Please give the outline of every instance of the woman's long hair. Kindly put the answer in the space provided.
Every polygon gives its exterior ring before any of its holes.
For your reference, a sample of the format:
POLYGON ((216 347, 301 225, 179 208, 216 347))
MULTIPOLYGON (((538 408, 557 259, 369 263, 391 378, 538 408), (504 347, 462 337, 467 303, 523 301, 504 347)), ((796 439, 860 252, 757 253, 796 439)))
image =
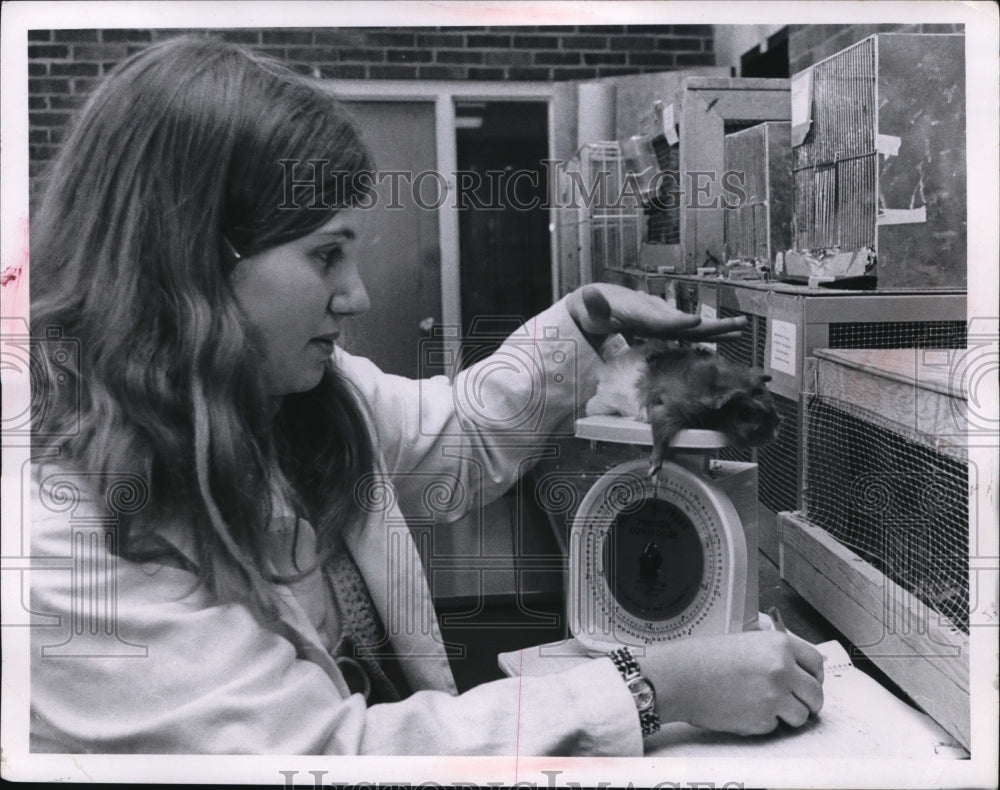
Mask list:
POLYGON ((259 615, 273 618, 263 540, 276 493, 316 526, 321 548, 329 551, 339 528, 360 514, 353 497, 356 480, 372 470, 374 455, 368 421, 353 390, 331 363, 314 391, 286 396, 277 416, 262 384, 260 352, 228 280, 236 260, 307 235, 328 221, 333 207, 350 206, 361 186, 343 175, 371 171, 370 157, 343 108, 316 83, 244 48, 208 38, 183 37, 155 44, 121 63, 92 94, 54 164, 43 199, 32 221, 32 334, 39 339, 53 326, 79 346, 79 366, 53 368, 40 353, 33 423, 36 437, 60 436, 60 461, 104 481, 120 473, 140 474, 149 488, 149 505, 119 529, 119 552, 128 558, 145 559, 171 552, 156 529, 169 523, 189 530, 197 556, 193 570, 219 595, 235 574, 241 595, 259 615), (319 196, 306 184, 286 194, 288 173, 297 181, 310 181, 315 165, 325 177, 319 196))

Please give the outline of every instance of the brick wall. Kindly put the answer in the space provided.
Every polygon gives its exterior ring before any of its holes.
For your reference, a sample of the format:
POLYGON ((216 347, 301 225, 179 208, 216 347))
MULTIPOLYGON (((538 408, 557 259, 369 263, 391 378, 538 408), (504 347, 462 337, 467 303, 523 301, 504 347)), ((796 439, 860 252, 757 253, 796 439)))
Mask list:
POLYGON ((857 25, 789 25, 789 68, 792 75, 818 62, 875 33, 888 32, 933 33, 964 33, 964 24, 861 24, 857 25))
MULTIPOLYGON (((662 71, 702 65, 714 65, 713 32, 711 25, 663 26, 469 27, 216 30, 212 33, 226 40, 243 43, 292 63, 297 70, 324 78, 369 79, 557 81, 662 71)), ((186 31, 108 29, 104 30, 33 30, 28 33, 30 174, 33 194, 37 192, 40 175, 64 138, 72 112, 81 105, 91 88, 119 61, 153 41, 175 36, 186 31)))

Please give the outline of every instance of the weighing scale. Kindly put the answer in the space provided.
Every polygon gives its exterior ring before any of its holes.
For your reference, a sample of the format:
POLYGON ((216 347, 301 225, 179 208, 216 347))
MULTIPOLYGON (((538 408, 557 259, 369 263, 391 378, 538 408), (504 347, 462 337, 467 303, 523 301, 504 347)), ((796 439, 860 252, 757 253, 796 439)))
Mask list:
MULTIPOLYGON (((564 671, 624 644, 634 648, 693 635, 713 635, 775 627, 767 615, 759 613, 757 550, 757 465, 710 458, 728 443, 724 435, 713 431, 681 430, 671 445, 675 457, 664 464, 655 482, 648 477, 648 456, 614 466, 595 482, 581 501, 570 528, 568 610, 571 639, 499 654, 498 665, 508 675, 542 675, 564 671)), ((689 757, 813 758, 815 754, 904 758, 967 758, 968 754, 927 716, 910 707, 851 665, 847 651, 834 640, 817 646, 827 661, 823 714, 809 726, 756 738, 712 732, 681 722, 669 722, 645 743, 646 756, 689 757)), ((577 438, 652 447, 651 426, 624 417, 596 416, 576 421, 577 438)))
MULTIPOLYGON (((710 456, 729 443, 724 434, 715 431, 681 430, 672 443, 673 459, 665 462, 655 481, 649 477, 647 458, 626 462, 609 470, 591 487, 578 508, 570 530, 567 602, 570 632, 587 652, 604 654, 617 645, 639 646, 695 635, 712 635, 758 629, 757 523, 756 464, 714 460, 710 456)), ((594 416, 576 421, 576 437, 593 441, 653 446, 650 425, 617 416, 594 416)))

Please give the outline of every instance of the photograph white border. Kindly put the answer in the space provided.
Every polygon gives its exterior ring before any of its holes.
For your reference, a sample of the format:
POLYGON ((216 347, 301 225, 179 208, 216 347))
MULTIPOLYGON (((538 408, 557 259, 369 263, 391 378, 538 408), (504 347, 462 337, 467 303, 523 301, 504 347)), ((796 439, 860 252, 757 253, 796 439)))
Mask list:
MULTIPOLYGON (((27 261, 28 173, 27 30, 58 28, 196 28, 503 25, 672 24, 823 24, 873 22, 955 22, 965 24, 967 53, 969 316, 990 320, 996 332, 998 311, 998 149, 998 11, 993 2, 629 2, 27 2, 3 4, 2 15, 2 126, 0 219, 2 269, 27 261)), ((980 516, 977 557, 978 611, 972 613, 971 668, 973 735, 970 761, 833 760, 755 761, 725 759, 475 757, 233 757, 170 755, 41 755, 28 753, 29 688, 26 627, 3 628, 2 775, 9 780, 280 784, 289 776, 306 785, 402 783, 450 786, 527 783, 542 788, 576 782, 584 786, 604 786, 721 787, 996 787, 997 770, 998 699, 997 684, 997 448, 973 447, 969 459, 991 475, 972 493, 980 516)), ((5 446, 3 461, 3 612, 22 606, 22 575, 17 564, 21 508, 18 476, 26 451, 5 446)), ((23 396, 28 381, 4 373, 4 403, 23 396)), ((18 289, 19 303, 5 304, 5 320, 26 317, 27 282, 18 289)), ((996 392, 981 393, 996 414, 996 392)))

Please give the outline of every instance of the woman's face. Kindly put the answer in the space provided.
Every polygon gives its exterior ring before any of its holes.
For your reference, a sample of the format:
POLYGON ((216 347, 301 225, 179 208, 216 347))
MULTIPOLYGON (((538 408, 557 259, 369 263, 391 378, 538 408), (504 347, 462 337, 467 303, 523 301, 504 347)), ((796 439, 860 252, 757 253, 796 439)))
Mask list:
POLYGON ((322 227, 309 235, 239 261, 231 276, 237 300, 263 343, 265 387, 271 396, 307 391, 319 384, 326 361, 332 353, 344 319, 367 311, 370 303, 359 274, 356 257, 359 239, 363 230, 363 213, 356 209, 341 209, 322 227))

